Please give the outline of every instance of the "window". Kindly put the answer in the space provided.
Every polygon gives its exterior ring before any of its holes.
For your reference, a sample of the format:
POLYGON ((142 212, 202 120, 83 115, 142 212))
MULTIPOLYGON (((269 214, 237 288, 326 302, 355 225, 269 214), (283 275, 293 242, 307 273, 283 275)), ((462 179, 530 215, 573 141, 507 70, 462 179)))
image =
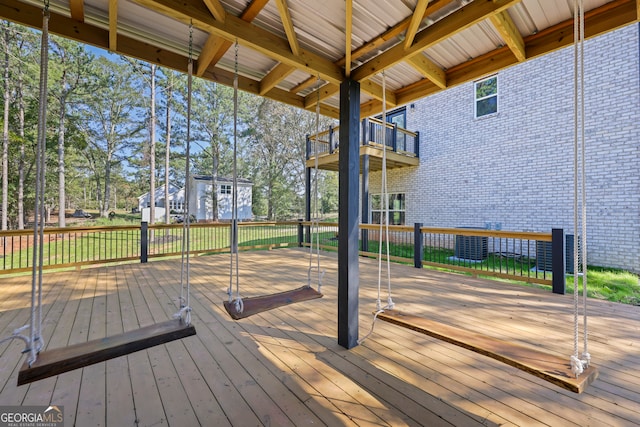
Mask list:
MULTIPOLYGON (((389 210, 389 225, 405 225, 405 193, 389 193, 388 198, 389 202, 388 206, 389 210)), ((384 210, 381 194, 371 195, 371 207, 372 223, 376 224, 380 224, 384 210)))
POLYGON ((474 83, 475 103, 475 118, 479 118, 485 116, 494 114, 498 112, 498 80, 497 76, 493 76, 474 83))
POLYGON ((232 192, 232 186, 230 185, 221 185, 220 188, 220 194, 231 194, 232 192))

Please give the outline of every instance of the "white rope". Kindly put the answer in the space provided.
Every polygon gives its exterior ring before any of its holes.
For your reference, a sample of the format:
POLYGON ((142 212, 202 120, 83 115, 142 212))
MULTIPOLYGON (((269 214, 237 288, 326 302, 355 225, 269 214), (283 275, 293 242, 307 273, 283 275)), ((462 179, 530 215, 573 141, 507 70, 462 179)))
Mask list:
POLYGON ((383 70, 382 75, 382 139, 383 154, 381 178, 381 200, 383 204, 383 214, 380 219, 379 238, 378 265, 378 275, 377 292, 376 309, 370 330, 365 336, 357 341, 358 345, 366 340, 373 332, 378 315, 389 309, 393 309, 395 305, 392 299, 391 284, 390 261, 389 234, 389 208, 388 197, 387 174, 387 158, 386 153, 387 149, 386 140, 387 127, 386 118, 386 77, 383 70), (383 308, 381 300, 382 272, 382 254, 383 240, 386 247, 387 292, 387 303, 383 308))
POLYGON ((189 202, 190 196, 190 149, 191 137, 190 133, 191 119, 192 95, 193 59, 193 26, 191 22, 189 29, 189 53, 188 64, 187 87, 187 124, 186 143, 185 166, 185 179, 186 183, 185 188, 184 198, 186 202, 184 211, 183 222, 181 265, 181 275, 180 280, 181 284, 180 305, 180 310, 174 314, 174 318, 184 318, 184 322, 189 326, 191 322, 190 291, 190 223, 191 219, 189 202))
POLYGON ((318 186, 319 164, 318 141, 320 130, 320 78, 318 74, 317 83, 317 98, 315 124, 316 130, 314 142, 314 154, 313 197, 312 222, 310 230, 311 234, 309 257, 309 264, 307 282, 307 287, 311 287, 311 274, 314 269, 317 273, 317 290, 321 293, 322 280, 326 271, 320 268, 320 244, 319 229, 318 186), (314 246, 314 236, 316 243, 316 267, 313 266, 314 246))
POLYGON ((235 278, 236 291, 235 304, 235 308, 238 313, 242 313, 244 308, 240 293, 239 272, 238 239, 238 227, 237 174, 237 132, 238 110, 238 42, 236 38, 235 45, 235 59, 234 68, 233 97, 234 111, 233 134, 233 183, 232 206, 232 218, 230 230, 230 281, 228 290, 229 302, 233 302, 233 283, 235 278))
MULTIPOLYGON (((46 0, 43 11, 43 23, 41 41, 38 124, 37 133, 36 176, 34 218, 34 238, 32 270, 31 312, 30 321, 30 334, 25 352, 30 353, 27 362, 30 367, 37 359, 38 352, 45 346, 41 336, 42 314, 42 274, 45 215, 44 208, 46 149, 47 86, 48 72, 48 48, 49 38, 48 29, 49 17, 48 2, 46 0)), ((15 332, 9 339, 22 339, 23 335, 15 332)))
POLYGON ((574 322, 574 350, 570 360, 572 373, 577 377, 589 366, 591 357, 588 351, 587 302, 587 267, 586 244, 586 158, 585 135, 584 54, 584 37, 585 37, 583 0, 574 0, 574 205, 574 272, 574 292, 573 296, 574 322), (584 345, 583 354, 579 358, 579 303, 580 279, 582 279, 584 336, 583 341, 584 345))

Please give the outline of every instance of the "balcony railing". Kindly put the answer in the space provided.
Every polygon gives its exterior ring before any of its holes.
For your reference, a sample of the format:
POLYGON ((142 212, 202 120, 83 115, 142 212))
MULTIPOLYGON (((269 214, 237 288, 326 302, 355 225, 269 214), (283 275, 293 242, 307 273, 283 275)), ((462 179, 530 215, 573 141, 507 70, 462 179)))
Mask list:
MULTIPOLYGON (((416 224, 412 226, 389 226, 390 260, 413 265, 417 268, 428 266, 469 273, 476 276, 491 276, 552 286, 555 293, 564 293, 565 264, 563 250, 564 235, 562 229, 555 229, 550 233, 525 232, 460 228, 431 228, 416 224)), ((43 269, 79 268, 83 266, 119 262, 146 262, 150 258, 173 257, 182 254, 183 225, 151 225, 143 224, 127 226, 44 229, 43 269)), ((309 246, 312 238, 325 250, 338 251, 338 223, 320 222, 318 233, 311 233, 311 223, 303 221, 285 222, 240 222, 238 232, 239 250, 251 250, 309 246)), ((33 231, 0 231, 0 275, 31 271, 33 262, 33 231)), ((230 227, 228 223, 198 223, 191 225, 189 249, 192 255, 230 252, 230 227)), ((379 225, 360 224, 360 256, 377 258, 381 240, 379 225)))
MULTIPOLYGON (((399 127, 393 123, 383 123, 381 120, 373 118, 363 119, 361 126, 360 139, 360 145, 365 145, 382 147, 384 138, 384 144, 393 152, 412 157, 419 157, 419 133, 410 131, 399 127)), ((315 135, 309 135, 307 138, 306 154, 308 159, 327 154, 332 154, 338 150, 339 146, 339 138, 340 126, 330 128, 315 135)))

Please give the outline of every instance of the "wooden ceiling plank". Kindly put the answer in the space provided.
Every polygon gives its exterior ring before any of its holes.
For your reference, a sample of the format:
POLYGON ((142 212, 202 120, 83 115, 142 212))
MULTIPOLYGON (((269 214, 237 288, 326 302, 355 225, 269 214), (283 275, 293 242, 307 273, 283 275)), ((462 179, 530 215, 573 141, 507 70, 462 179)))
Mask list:
POLYGON ((293 72, 295 71, 295 67, 285 64, 280 63, 273 68, 260 82, 260 88, 259 93, 262 97, 264 95, 272 89, 281 81, 293 72))
POLYGON ((400 62, 405 61, 409 58, 442 41, 498 13, 519 2, 521 0, 495 0, 491 1, 474 1, 421 31, 417 34, 411 47, 405 50, 403 44, 398 44, 363 64, 354 70, 352 76, 356 80, 364 80, 400 62))
POLYGON ((117 33, 118 11, 118 0, 109 0, 108 8, 109 12, 109 51, 113 52, 117 51, 117 33))
POLYGON ((439 88, 444 89, 447 87, 446 72, 434 62, 424 55, 422 54, 408 58, 407 62, 415 69, 438 86, 439 88))
POLYGON ((69 5, 71 17, 75 20, 79 22, 84 22, 84 0, 69 0, 69 5))
POLYGON ((409 48, 412 44, 420 24, 424 18, 424 16, 429 0, 419 0, 415 8, 406 32, 404 43, 404 47, 405 49, 409 48))
POLYGON ((297 38, 287 2, 287 0, 276 0, 276 2, 281 18, 285 33, 289 42, 290 48, 293 55, 298 56, 300 52, 300 47, 297 38))
POLYGON ((525 46, 523 38, 508 12, 506 10, 490 17, 490 20, 502 38, 509 47, 519 62, 525 61, 526 59, 525 46))
POLYGON ((211 65, 216 54, 224 47, 226 48, 223 53, 233 44, 222 38, 212 34, 208 38, 197 59, 196 76, 202 76, 207 68, 211 65))
POLYGON ((204 0, 204 2, 207 7, 215 19, 221 22, 224 22, 226 18, 226 12, 223 6, 219 0, 204 0))
POLYGON ((228 14, 224 24, 212 18, 208 10, 199 2, 195 0, 186 0, 179 2, 172 0, 133 0, 137 3, 168 16, 186 23, 192 19, 195 27, 214 33, 230 41, 237 38, 239 43, 263 54, 277 61, 282 62, 303 70, 311 74, 319 74, 323 79, 336 84, 340 83, 343 78, 342 70, 331 61, 315 53, 301 48, 298 56, 293 55, 287 40, 234 16, 228 14))

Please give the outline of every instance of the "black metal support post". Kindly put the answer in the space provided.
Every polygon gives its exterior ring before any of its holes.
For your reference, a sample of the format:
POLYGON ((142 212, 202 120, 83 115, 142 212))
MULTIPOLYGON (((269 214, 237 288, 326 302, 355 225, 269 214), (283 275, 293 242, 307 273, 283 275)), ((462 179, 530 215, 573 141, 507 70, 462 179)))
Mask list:
POLYGON ((564 232, 563 229, 554 229, 552 231, 552 240, 551 244, 552 248, 552 292, 558 294, 565 294, 566 289, 565 270, 564 236, 564 232))
POLYGON ((304 234, 304 228, 302 223, 303 219, 298 219, 298 237, 297 239, 298 247, 302 247, 303 246, 304 234))
POLYGON ((422 268, 422 262, 424 253, 423 236, 421 231, 422 223, 415 223, 414 226, 414 268, 422 268))
MULTIPOLYGON (((305 219, 307 222, 311 221, 311 175, 312 169, 307 166, 305 173, 305 219)), ((305 237, 304 241, 307 243, 311 243, 311 228, 308 224, 305 228, 305 237)))
POLYGON ((141 263, 147 263, 148 259, 148 222, 141 222, 140 237, 140 259, 141 263))
POLYGON ((359 153, 360 84, 356 81, 348 79, 341 83, 340 88, 339 187, 339 219, 338 282, 338 344, 348 349, 357 346, 358 334, 359 254, 358 250, 359 224, 359 172, 360 168, 359 153))
MULTIPOLYGON (((363 155, 362 162, 361 180, 362 192, 361 217, 360 221, 364 224, 369 224, 369 173, 370 161, 368 153, 367 155, 363 155)), ((368 229, 361 229, 361 250, 367 253, 369 249, 368 240, 368 229)))

